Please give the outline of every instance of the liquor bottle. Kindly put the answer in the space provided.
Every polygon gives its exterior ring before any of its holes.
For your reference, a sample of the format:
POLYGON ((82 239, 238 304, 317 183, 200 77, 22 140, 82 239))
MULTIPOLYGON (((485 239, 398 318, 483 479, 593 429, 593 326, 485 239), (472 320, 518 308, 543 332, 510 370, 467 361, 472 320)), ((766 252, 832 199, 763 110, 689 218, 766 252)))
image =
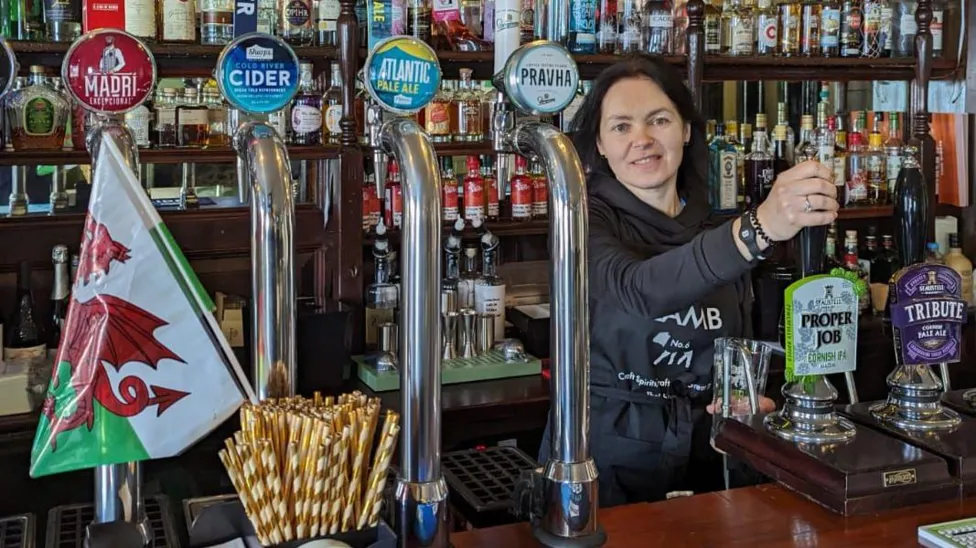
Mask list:
POLYGON ((149 107, 145 103, 139 105, 124 115, 125 123, 132 133, 134 139, 137 146, 142 147, 146 147, 150 146, 150 135, 151 115, 149 107))
POLYGON ((957 272, 962 277, 962 298, 966 301, 968 306, 973 306, 973 266, 971 261, 962 253, 959 241, 958 234, 954 233, 948 234, 949 251, 944 257, 944 264, 957 272))
POLYGON ((814 141, 814 131, 813 116, 805 114, 801 116, 801 127, 799 135, 799 140, 795 148, 794 155, 794 161, 796 165, 808 160, 816 160, 819 152, 819 148, 814 141))
POLYGON ((734 120, 726 120, 726 141, 735 149, 736 161, 736 169, 735 173, 736 179, 736 191, 737 211, 742 211, 745 200, 745 178, 744 161, 747 150, 743 142, 739 137, 739 124, 734 120))
POLYGON ((939 250, 939 245, 935 242, 930 242, 926 244, 926 249, 925 258, 924 262, 928 263, 939 264, 944 264, 944 260, 942 255, 939 250))
POLYGON ((915 20, 915 11, 918 3, 914 0, 901 0, 899 1, 892 1, 893 10, 892 19, 892 40, 891 57, 909 57, 914 56, 914 43, 917 32, 917 24, 915 20))
POLYGON ((618 36, 618 23, 617 19, 618 7, 618 0, 599 0, 599 4, 597 26, 597 51, 602 54, 612 54, 616 52, 618 36))
POLYGON ((927 230, 925 223, 931 207, 927 185, 918 162, 916 148, 910 146, 905 149, 902 167, 899 173, 892 201, 894 206, 893 224, 896 228, 895 239, 901 266, 908 266, 921 262, 924 258, 925 242, 927 230))
POLYGON ((462 67, 459 71, 461 79, 460 88, 456 96, 454 105, 457 110, 458 130, 455 136, 455 140, 461 142, 478 142, 483 140, 485 134, 482 125, 483 118, 481 97, 475 88, 472 79, 472 69, 462 67))
POLYGON ((765 151, 772 155, 773 149, 772 136, 770 131, 768 129, 767 116, 763 113, 757 113, 755 119, 754 139, 756 134, 760 132, 764 133, 766 138, 765 143, 766 147, 765 151))
POLYGON ((715 136, 709 145, 709 186, 710 204, 713 212, 725 214, 736 212, 738 183, 737 170, 737 156, 735 147, 725 139, 725 124, 717 124, 715 136))
POLYGON ((757 128, 753 135, 752 151, 745 158, 744 164, 746 175, 746 206, 750 208, 757 207, 768 195, 775 179, 775 173, 773 165, 773 158, 769 151, 768 139, 764 128, 757 128))
MULTIPOLYGON (((863 34, 862 57, 869 58, 877 58, 883 56, 884 47, 884 43, 886 39, 884 25, 884 10, 885 6, 883 2, 868 0, 864 2, 863 11, 863 34)), ((890 9, 889 7, 888 24, 890 30, 890 9)))
POLYGON ((752 150, 753 132, 753 128, 752 124, 746 123, 742 123, 739 127, 739 137, 738 142, 741 146, 743 161, 745 155, 752 150))
POLYGON ((786 154, 786 159, 792 164, 795 158, 795 145, 796 141, 793 129, 789 124, 789 120, 786 103, 781 101, 777 103, 777 126, 782 126, 785 128, 786 154))
POLYGON ((451 142, 451 116, 453 96, 450 92, 446 81, 442 81, 441 86, 439 90, 433 99, 424 109, 425 129, 433 142, 451 142))
POLYGON ((484 184, 485 203, 487 219, 493 221, 498 219, 500 211, 499 202, 498 184, 493 164, 493 155, 482 155, 481 161, 484 184))
POLYGON ((644 4, 642 17, 643 21, 642 34, 642 41, 644 52, 660 55, 673 55, 673 6, 671 0, 650 0, 644 4))
POLYGON ((339 144, 342 132, 340 125, 342 114, 342 80, 341 67, 338 62, 334 62, 331 66, 330 85, 322 97, 322 103, 324 111, 324 136, 326 141, 330 144, 339 144))
POLYGON ((335 46, 338 44, 337 31, 337 21, 340 14, 340 2, 337 0, 319 0, 316 13, 317 44, 321 46, 335 46))
POLYGON ((290 44, 300 46, 307 46, 313 43, 314 34, 312 25, 313 17, 312 0, 279 0, 279 15, 280 13, 279 28, 280 37, 290 44))
POLYGON ((527 170, 528 161, 523 155, 516 155, 515 160, 515 171, 510 180, 510 191, 511 213, 512 219, 516 221, 527 221, 532 219, 532 206, 534 194, 534 183, 532 177, 528 175, 527 170))
POLYGON ((847 154, 847 204, 853 206, 866 205, 868 201, 868 178, 866 149, 862 143, 860 132, 853 132, 849 137, 849 144, 847 154))
POLYGON ((803 0, 801 7, 801 21, 800 54, 808 57, 820 55, 822 6, 820 0, 803 0))
POLYGON ((877 238, 874 234, 874 227, 869 227, 869 234, 865 236, 865 244, 859 256, 859 262, 861 266, 868 274, 868 280, 872 280, 875 273, 874 268, 880 255, 877 242, 877 238))
POLYGON ((299 90, 291 104, 291 118, 289 138, 289 142, 294 145, 317 145, 322 143, 323 113, 323 95, 319 93, 313 76, 313 65, 309 62, 301 62, 300 67, 300 85, 299 90))
POLYGON ((617 5, 617 23, 618 25, 616 53, 629 53, 641 51, 642 45, 641 40, 643 24, 642 21, 642 6, 639 0, 618 0, 617 5))
POLYGON ((520 35, 520 43, 525 43, 535 40, 535 0, 521 0, 521 6, 519 23, 520 35))
POLYGON ((375 186, 375 182, 372 178, 372 173, 366 171, 365 174, 363 188, 363 215, 362 224, 364 232, 369 233, 376 224, 375 220, 379 217, 378 206, 379 201, 375 186))
POLYGON ((840 55, 843 57, 860 57, 862 52, 863 44, 863 13, 861 0, 844 0, 842 5, 841 14, 840 49, 840 55))
POLYGON ((773 169, 776 176, 790 168, 793 164, 791 159, 791 155, 789 151, 789 143, 787 140, 787 126, 780 124, 774 127, 773 162, 773 169))
POLYGON ((532 210, 533 219, 544 219, 548 217, 548 180, 546 172, 540 160, 535 160, 530 163, 529 174, 532 179, 533 187, 532 210))
POLYGON ((820 55, 827 57, 838 57, 840 54, 841 5, 839 0, 825 0, 821 9, 820 24, 820 55))
POLYGON ((430 42, 431 38, 431 27, 432 5, 431 0, 407 0, 407 24, 406 28, 407 34, 425 42, 430 42))
POLYGON ((839 146, 840 136, 840 132, 836 130, 837 121, 837 117, 831 115, 828 119, 828 128, 834 135, 835 144, 834 149, 834 183, 838 190, 837 199, 843 208, 846 202, 847 175, 848 171, 847 166, 847 152, 846 147, 839 146))
MULTIPOLYGON (((458 285, 458 308, 475 308, 475 285, 481 277, 477 271, 476 264, 478 253, 478 245, 469 245, 464 248, 462 268, 458 285)), ((480 220, 477 224, 476 229, 481 227, 480 220)))
POLYGON ((165 42, 194 43, 196 39, 196 9, 195 0, 159 0, 158 9, 159 20, 157 23, 160 41, 165 42))
POLYGON ((386 195, 384 201, 384 225, 398 229, 402 227, 403 204, 401 180, 398 164, 395 160, 391 160, 388 165, 387 180, 384 189, 386 195))
POLYGON ((503 279, 497 275, 497 254, 499 242, 498 238, 489 231, 485 230, 481 236, 482 254, 482 277, 476 281, 474 288, 474 308, 480 314, 493 314, 495 318, 495 340, 497 341, 505 339, 505 311, 506 287, 503 279))
MULTIPOLYGON (((45 0, 43 4, 47 35, 48 40, 54 42, 72 42, 81 35, 81 0, 45 0)), ((16 37, 7 35, 9 39, 16 37)))
POLYGON ((3 361, 7 363, 8 367, 15 364, 26 369, 43 365, 46 359, 46 348, 41 326, 38 320, 32 293, 31 274, 30 264, 26 262, 21 262, 17 280, 17 291, 14 311, 10 319, 5 326, 6 330, 3 342, 3 361))
POLYGON ((724 55, 728 54, 731 48, 731 40, 732 36, 731 27, 731 20, 733 12, 731 0, 721 0, 720 15, 720 53, 724 55))
POLYGON ((779 18, 778 38, 780 43, 779 50, 781 55, 788 57, 796 56, 800 54, 802 23, 802 8, 799 0, 783 0, 778 4, 779 18))
POLYGON ((932 19, 930 25, 930 31, 932 38, 932 53, 933 57, 942 57, 943 53, 944 35, 944 17, 947 4, 946 0, 931 0, 930 5, 932 12, 932 19))
POLYGON ((63 328, 66 320, 70 296, 69 262, 69 255, 67 245, 55 245, 52 251, 52 260, 54 268, 54 279, 51 296, 51 320, 48 346, 49 350, 49 357, 53 357, 58 348, 63 328))
POLYGON ((461 3, 461 22, 474 37, 481 39, 484 35, 484 8, 482 0, 463 0, 461 3))
POLYGON ((895 190, 898 176, 902 166, 903 150, 904 145, 901 138, 901 130, 899 126, 900 115, 897 113, 888 113, 889 125, 889 132, 888 139, 884 142, 885 158, 885 170, 888 190, 889 194, 893 194, 895 190))
POLYGON ((882 205, 888 203, 888 193, 887 178, 885 172, 886 158, 884 149, 882 143, 882 136, 878 131, 873 131, 869 136, 869 140, 868 149, 866 153, 866 158, 868 181, 868 202, 875 205, 882 205))
POLYGON ((442 221, 456 221, 459 217, 459 213, 458 182, 453 169, 453 163, 450 157, 441 157, 442 198, 442 221))
POLYGON ((201 45, 224 45, 230 42, 234 37, 233 26, 234 4, 233 0, 199 0, 200 12, 200 29, 201 45))
POLYGON ((124 30, 140 39, 151 41, 155 41, 158 36, 156 5, 156 0, 125 0, 124 5, 124 30))
POLYGON ((756 53, 761 56, 770 56, 778 54, 778 14, 772 0, 759 0, 756 11, 756 34, 757 38, 756 53))
POLYGON ((596 0, 569 0, 570 16, 568 38, 568 48, 571 53, 580 54, 593 54, 597 52, 596 29, 597 5, 596 0))
POLYGON ((212 147, 219 146, 230 146, 230 141, 231 130, 229 127, 227 117, 227 106, 222 97, 218 89, 211 87, 207 87, 204 91, 204 102, 207 106, 209 110, 209 137, 208 146, 212 147))
POLYGON ((178 145, 177 129, 176 122, 176 108, 177 104, 176 93, 176 89, 172 88, 163 88, 161 93, 157 93, 157 99, 154 103, 155 113, 156 137, 156 143, 158 147, 165 148, 174 147, 178 145))
MULTIPOLYGON (((858 274, 859 277, 867 283, 869 278, 858 255, 857 234, 857 230, 847 230, 845 233, 845 248, 843 260, 844 266, 847 269, 858 274)), ((862 312, 866 310, 870 307, 870 291, 859 297, 859 307, 862 312)))
POLYGON ((457 219, 452 227, 452 229, 448 236, 444 241, 444 269, 445 271, 442 283, 442 289, 451 289, 457 291, 460 278, 460 261, 462 238, 465 222, 461 219, 457 219))
POLYGON ((736 56, 752 56, 755 52, 755 18, 750 4, 745 0, 732 0, 732 13, 729 21, 731 36, 729 55, 736 56))
POLYGON ((257 0, 257 32, 274 36, 277 32, 277 4, 276 0, 257 0))
POLYGON ((843 177, 838 184, 836 174, 836 138, 834 130, 829 117, 827 115, 827 102, 818 102, 817 127, 815 130, 813 141, 817 150, 816 160, 833 171, 834 171, 834 183, 837 187, 838 197, 843 196, 844 183, 843 177))
POLYGON ((834 232, 829 231, 825 240, 824 254, 825 256, 825 264, 824 269, 827 273, 834 268, 843 266, 837 258, 836 243, 836 237, 834 232))
POLYGON ((178 143, 179 147, 203 147, 207 145, 209 134, 209 108, 198 100, 198 90, 194 87, 188 87, 183 89, 183 98, 182 103, 175 107, 178 143))
POLYGON ((882 235, 882 250, 881 255, 884 259, 888 272, 886 281, 883 283, 887 283, 887 279, 901 268, 898 253, 894 245, 894 237, 889 234, 882 235))
POLYGON ((377 329, 380 324, 396 321, 394 312, 398 305, 398 294, 397 287, 390 281, 391 263, 391 252, 386 234, 386 225, 381 221, 376 227, 376 236, 373 247, 373 254, 375 266, 375 281, 367 287, 365 305, 365 342, 367 350, 375 349, 378 337, 377 329))
POLYGON ((30 77, 26 86, 11 92, 4 101, 6 118, 10 125, 12 147, 14 151, 29 150, 60 150, 64 146, 67 119, 69 111, 69 104, 66 98, 45 81, 45 67, 33 65, 30 69, 30 77))
MULTIPOLYGON (((704 32, 704 50, 707 55, 715 55, 721 53, 721 10, 713 4, 717 0, 711 0, 705 3, 704 32)), ((764 2, 768 4, 773 0, 760 0, 761 5, 764 2)), ((621 0, 622 3, 627 0, 621 0)))
POLYGON ((463 202, 464 200, 464 218, 469 221, 479 220, 483 220, 485 216, 484 180, 481 175, 480 170, 481 166, 477 156, 472 155, 467 157, 466 163, 467 171, 467 175, 464 179, 463 202))

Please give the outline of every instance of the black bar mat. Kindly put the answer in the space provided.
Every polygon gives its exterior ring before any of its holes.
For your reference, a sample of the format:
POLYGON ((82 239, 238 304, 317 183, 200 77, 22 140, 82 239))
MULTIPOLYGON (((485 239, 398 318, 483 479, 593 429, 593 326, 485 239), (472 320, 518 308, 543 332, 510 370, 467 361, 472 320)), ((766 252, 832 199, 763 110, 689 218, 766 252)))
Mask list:
MULTIPOLYGON (((84 548, 86 527, 94 520, 93 503, 60 506, 51 509, 48 516, 46 540, 46 548, 84 548)), ((163 494, 145 498, 145 508, 153 538, 148 548, 180 548, 180 541, 175 529, 168 505, 168 499, 163 494)))
POLYGON ((32 514, 19 515, 0 518, 0 548, 33 548, 36 546, 35 542, 35 520, 32 514))

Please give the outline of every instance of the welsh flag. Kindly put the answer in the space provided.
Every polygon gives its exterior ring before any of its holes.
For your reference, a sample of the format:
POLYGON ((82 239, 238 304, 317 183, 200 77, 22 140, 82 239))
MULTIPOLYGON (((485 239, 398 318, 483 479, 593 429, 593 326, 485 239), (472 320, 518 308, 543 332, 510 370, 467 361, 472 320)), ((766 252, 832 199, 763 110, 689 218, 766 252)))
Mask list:
POLYGON ((105 138, 100 147, 88 214, 82 238, 80 262, 49 388, 32 450, 30 476, 35 477, 110 464, 177 456, 233 414, 245 400, 256 401, 251 388, 213 316, 211 302, 112 139, 105 138))

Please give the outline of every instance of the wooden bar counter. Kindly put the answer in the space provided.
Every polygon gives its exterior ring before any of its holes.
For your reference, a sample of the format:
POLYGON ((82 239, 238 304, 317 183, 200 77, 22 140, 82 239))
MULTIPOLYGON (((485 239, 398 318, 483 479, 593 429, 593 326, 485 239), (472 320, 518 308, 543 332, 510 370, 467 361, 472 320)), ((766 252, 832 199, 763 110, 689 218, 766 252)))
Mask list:
MULTIPOLYGON (((880 546, 889 548, 917 546, 917 526, 976 516, 976 498, 923 505, 866 516, 844 518, 775 485, 764 485, 674 499, 663 502, 616 507, 600 511, 600 521, 608 536, 607 548, 745 546, 766 548, 779 547, 823 547, 836 548, 880 546)), ((526 523, 469 531, 452 535, 451 542, 455 548, 515 548, 539 546, 526 523)))

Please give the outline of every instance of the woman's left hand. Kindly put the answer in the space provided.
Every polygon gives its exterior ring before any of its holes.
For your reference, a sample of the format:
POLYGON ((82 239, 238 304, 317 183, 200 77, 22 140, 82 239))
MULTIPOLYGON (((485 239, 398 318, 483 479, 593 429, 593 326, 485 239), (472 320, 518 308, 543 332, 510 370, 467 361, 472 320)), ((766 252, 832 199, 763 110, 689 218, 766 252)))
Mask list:
MULTIPOLYGON (((760 396, 759 401, 760 413, 769 413, 775 410, 776 406, 775 402, 771 399, 764 396, 760 396)), ((710 414, 715 414, 716 410, 714 404, 708 404, 706 407, 706 411, 710 414)))

